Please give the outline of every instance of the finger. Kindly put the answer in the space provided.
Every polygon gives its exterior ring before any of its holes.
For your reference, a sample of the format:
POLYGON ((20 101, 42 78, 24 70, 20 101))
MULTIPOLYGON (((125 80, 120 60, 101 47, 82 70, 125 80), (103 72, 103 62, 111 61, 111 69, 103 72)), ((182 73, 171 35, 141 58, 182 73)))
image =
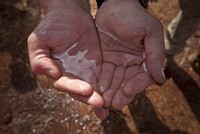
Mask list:
MULTIPOLYGON (((140 66, 130 66, 132 67, 128 67, 126 70, 124 80, 120 87, 115 94, 115 95, 112 101, 112 107, 115 109, 119 109, 119 110, 124 107, 126 103, 130 101, 130 98, 124 95, 123 91, 123 87, 125 83, 136 76, 140 70, 140 66)), ((134 95, 134 93, 132 97, 133 99, 134 95)))
MULTIPOLYGON (((147 67, 150 73, 156 82, 161 83, 163 83, 165 80, 165 76, 163 70, 163 64, 165 56, 165 49, 163 33, 162 29, 162 25, 159 23, 158 23, 153 30, 153 32, 149 32, 149 33, 145 38, 145 50, 144 59, 146 56, 147 66, 147 67)), ((150 30, 152 29, 151 27, 150 30)))
POLYGON ((126 69, 124 66, 118 66, 120 67, 116 67, 113 77, 111 86, 109 87, 112 89, 118 89, 120 86, 124 78, 125 73, 126 69))
POLYGON ((29 37, 27 42, 28 44, 29 55, 31 67, 33 72, 37 73, 38 74, 43 74, 48 75, 54 78, 59 78, 61 75, 61 70, 57 64, 57 63, 53 61, 50 57, 50 51, 48 47, 44 45, 41 45, 41 43, 38 38, 36 34, 32 33, 29 37))
POLYGON ((103 63, 102 67, 102 71, 101 72, 99 81, 98 85, 98 89, 99 93, 103 93, 104 92, 109 88, 112 82, 112 79, 114 74, 115 66, 111 63, 103 63))
POLYGON ((123 94, 128 97, 132 97, 131 96, 142 92, 149 86, 154 83, 154 81, 151 76, 150 76, 148 72, 144 71, 140 71, 137 75, 129 80, 128 80, 124 83, 123 90, 123 94))
POLYGON ((113 99, 112 104, 112 108, 119 110, 121 110, 123 107, 131 102, 135 96, 133 93, 131 97, 126 97, 128 96, 124 95, 123 90, 121 87, 116 93, 113 99))
POLYGON ((125 79, 124 77, 125 81, 126 81, 136 76, 139 72, 141 67, 139 66, 131 66, 127 68, 125 74, 125 79))
POLYGON ((84 81, 73 77, 69 74, 65 73, 65 76, 60 77, 57 81, 53 82, 55 83, 53 84, 56 89, 62 92, 68 92, 66 93, 76 94, 84 96, 89 96, 93 93, 93 89, 91 85, 88 83, 84 81))
POLYGON ((108 117, 109 115, 109 109, 105 108, 95 108, 93 109, 95 113, 95 114, 98 118, 102 120, 108 117))
POLYGON ((154 83, 154 81, 148 73, 149 72, 143 71, 138 72, 135 76, 128 80, 124 82, 123 86, 120 88, 116 94, 113 99, 112 106, 117 109, 120 109, 124 107, 124 106, 129 104, 134 98, 136 94, 140 93, 145 90, 148 86, 154 83), (120 100, 119 102, 119 98, 121 98, 120 100))
POLYGON ((95 108, 102 108, 104 104, 104 100, 103 99, 100 95, 101 94, 99 94, 95 91, 94 90, 90 96, 83 96, 78 94, 74 94, 70 93, 70 96, 75 99, 86 104, 91 106, 95 108))
POLYGON ((119 66, 121 67, 117 67, 115 70, 113 78, 112 83, 109 89, 102 94, 104 95, 102 95, 104 99, 104 107, 109 108, 111 104, 113 98, 117 90, 119 89, 122 82, 124 78, 125 73, 125 69, 127 69, 123 66, 119 66))

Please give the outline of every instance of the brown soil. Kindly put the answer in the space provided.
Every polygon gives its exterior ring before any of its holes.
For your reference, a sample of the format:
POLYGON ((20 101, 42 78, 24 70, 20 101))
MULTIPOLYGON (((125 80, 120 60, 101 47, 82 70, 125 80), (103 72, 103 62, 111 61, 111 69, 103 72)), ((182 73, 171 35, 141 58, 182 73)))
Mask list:
MULTIPOLYGON (((193 0, 193 3, 188 0, 151 0, 149 7, 149 11, 162 21, 164 28, 164 32, 167 38, 167 27, 171 21, 178 13, 181 8, 183 11, 183 18, 176 31, 175 35, 175 39, 176 50, 166 56, 167 65, 165 69, 167 80, 163 85, 154 85, 148 88, 146 92, 137 96, 132 103, 121 111, 113 111, 107 120, 101 121, 96 118, 89 107, 72 99, 67 95, 56 91, 50 88, 44 76, 37 76, 31 73, 29 63, 26 41, 27 37, 40 20, 39 6, 37 2, 28 0, 9 0, 0 2, 0 134, 58 134, 91 133, 126 134, 200 134, 200 77, 198 68, 194 69, 194 60, 200 52, 200 20, 199 11, 200 7, 199 0, 193 0)), ((91 2, 92 6, 92 13, 95 14, 94 2, 91 2)))

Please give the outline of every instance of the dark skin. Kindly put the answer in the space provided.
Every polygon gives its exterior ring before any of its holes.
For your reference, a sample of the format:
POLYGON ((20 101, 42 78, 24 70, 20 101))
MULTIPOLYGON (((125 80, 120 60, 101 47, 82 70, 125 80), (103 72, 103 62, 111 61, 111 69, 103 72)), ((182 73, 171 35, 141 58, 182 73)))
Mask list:
POLYGON ((122 108, 129 103, 134 99, 135 95, 143 91, 150 85, 156 82, 161 83, 165 81, 165 78, 163 74, 162 66, 164 59, 164 43, 162 31, 162 26, 158 20, 151 15, 141 6, 137 0, 128 0, 124 1, 116 0, 107 0, 98 11, 96 17, 96 23, 98 30, 101 46, 103 54, 103 60, 102 69, 98 86, 99 91, 102 95, 105 102, 104 107, 109 108, 111 107, 118 110, 122 108))
POLYGON ((57 90, 68 93, 74 98, 93 107, 98 108, 103 107, 104 103, 102 96, 96 91, 97 87, 97 79, 99 75, 101 69, 102 59, 99 41, 93 18, 90 14, 86 12, 83 8, 73 1, 68 1, 64 4, 63 1, 50 1, 55 2, 53 8, 51 5, 47 5, 46 14, 42 20, 39 24, 31 34, 28 39, 28 43, 29 53, 31 65, 33 72, 39 74, 43 74, 47 75, 50 80, 50 82, 57 90), (96 64, 96 68, 92 70, 93 73, 90 77, 89 81, 85 81, 81 78, 74 75, 64 71, 61 63, 54 59, 51 55, 53 53, 59 53, 68 49, 76 42, 79 42, 78 45, 69 52, 70 55, 75 55, 78 51, 82 51, 89 50, 85 57, 90 60, 94 60, 96 64), (59 2, 62 2, 62 5, 59 5, 59 2))
POLYGON ((46 14, 40 23, 28 38, 28 44, 30 60, 32 69, 35 73, 47 75, 51 80, 51 82, 56 89, 63 92, 68 93, 74 98, 93 107, 94 111, 99 118, 102 119, 106 118, 109 114, 109 107, 120 109, 131 102, 135 95, 145 90, 144 89, 155 82, 163 83, 165 79, 162 73, 162 65, 164 58, 164 47, 161 24, 152 16, 143 9, 137 0, 129 0, 125 1, 113 0, 108 0, 99 10, 96 16, 96 27, 91 15, 82 8, 78 0, 41 0, 41 3, 46 12, 46 14), (96 65, 92 70, 93 72, 88 81, 82 80, 84 79, 68 72, 65 72, 60 61, 56 60, 52 57, 52 53, 59 53, 68 50, 75 42, 79 42, 76 47, 69 51, 69 55, 73 56, 80 52, 87 50, 86 57, 89 60, 94 60, 96 65))

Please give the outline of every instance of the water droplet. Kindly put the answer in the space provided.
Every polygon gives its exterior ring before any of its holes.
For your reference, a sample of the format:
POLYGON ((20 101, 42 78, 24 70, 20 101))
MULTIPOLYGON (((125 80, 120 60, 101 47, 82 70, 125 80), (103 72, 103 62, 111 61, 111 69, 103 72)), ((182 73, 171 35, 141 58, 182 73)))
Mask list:
POLYGON ((69 119, 69 117, 67 117, 63 120, 68 121, 69 119))
POLYGON ((61 120, 60 122, 62 125, 65 121, 66 120, 61 120))
POLYGON ((35 133, 36 133, 36 129, 33 129, 32 132, 35 133))
POLYGON ((86 128, 84 125, 82 129, 85 130, 86 128))
POLYGON ((110 122, 110 120, 108 120, 105 122, 109 124, 110 122))
POLYGON ((76 100, 73 98, 71 98, 71 102, 74 102, 76 100))
POLYGON ((83 124, 81 121, 80 123, 81 127, 83 124))

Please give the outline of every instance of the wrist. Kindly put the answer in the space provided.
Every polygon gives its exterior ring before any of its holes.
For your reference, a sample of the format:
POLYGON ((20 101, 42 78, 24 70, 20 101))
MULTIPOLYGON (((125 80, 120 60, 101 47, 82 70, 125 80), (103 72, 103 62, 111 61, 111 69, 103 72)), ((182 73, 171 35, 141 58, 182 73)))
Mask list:
MULTIPOLYGON (((145 8, 147 8, 149 0, 130 0, 130 1, 135 3, 136 4, 141 5, 145 8)), ((119 2, 121 2, 121 0, 104 0, 106 1, 114 3, 119 2)), ((101 2, 100 0, 99 1, 97 0, 98 4, 99 8, 100 7, 102 3, 101 2)), ((127 1, 128 1, 129 0, 127 0, 127 1)))
POLYGON ((140 3, 139 1, 141 0, 129 0, 124 1, 120 0, 103 0, 108 2, 111 3, 118 3, 125 2, 129 2, 137 4, 141 4, 140 3))
POLYGON ((40 2, 41 6, 44 11, 44 13, 47 13, 53 11, 61 10, 72 9, 77 10, 81 8, 82 8, 80 1, 81 0, 40 0, 40 2))

